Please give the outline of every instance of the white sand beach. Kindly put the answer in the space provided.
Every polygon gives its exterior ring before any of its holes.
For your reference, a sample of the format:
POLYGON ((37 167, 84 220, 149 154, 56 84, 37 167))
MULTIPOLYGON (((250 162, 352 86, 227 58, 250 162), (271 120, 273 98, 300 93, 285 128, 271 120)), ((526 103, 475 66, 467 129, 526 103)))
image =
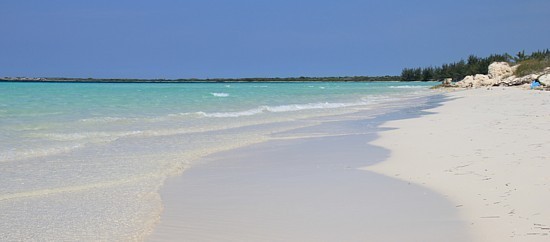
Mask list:
POLYGON ((381 133, 381 137, 370 143, 392 150, 388 160, 363 168, 432 189, 450 199, 458 210, 462 219, 466 221, 475 241, 550 241, 550 92, 532 91, 510 88, 484 88, 448 93, 449 100, 439 107, 427 111, 434 113, 417 118, 391 121, 382 125, 391 129, 381 133))

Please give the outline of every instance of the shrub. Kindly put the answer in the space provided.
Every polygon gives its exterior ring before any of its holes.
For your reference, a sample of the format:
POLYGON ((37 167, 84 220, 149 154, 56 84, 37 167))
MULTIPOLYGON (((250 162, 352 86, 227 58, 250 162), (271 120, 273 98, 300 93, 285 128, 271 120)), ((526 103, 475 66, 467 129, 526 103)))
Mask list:
POLYGON ((542 59, 530 59, 519 62, 519 66, 516 70, 514 74, 516 76, 523 76, 539 72, 542 72, 546 67, 550 67, 550 59, 546 58, 542 59))

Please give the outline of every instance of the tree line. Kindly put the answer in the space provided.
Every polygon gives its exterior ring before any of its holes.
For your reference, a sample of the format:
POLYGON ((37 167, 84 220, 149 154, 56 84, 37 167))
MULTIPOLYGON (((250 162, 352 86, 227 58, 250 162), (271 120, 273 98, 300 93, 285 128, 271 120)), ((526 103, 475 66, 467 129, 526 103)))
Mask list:
POLYGON ((401 75, 401 81, 440 81, 447 78, 451 78, 455 81, 463 79, 465 76, 479 74, 488 74, 488 66, 494 62, 502 62, 517 63, 529 60, 550 60, 550 49, 534 51, 530 54, 525 54, 525 51, 520 51, 514 57, 507 53, 503 54, 494 54, 484 58, 473 55, 470 55, 467 60, 462 60, 448 64, 444 64, 436 67, 416 68, 403 68, 401 75))
POLYGON ((68 83, 72 82, 77 83, 209 83, 254 82, 371 82, 394 81, 400 81, 400 76, 390 76, 354 76, 332 77, 303 77, 262 78, 264 77, 256 78, 221 78, 199 79, 194 78, 186 79, 138 79, 116 78, 100 79, 102 78, 78 78, 56 77, 35 78, 21 77, 8 77, 0 78, 0 82, 63 82, 68 83))

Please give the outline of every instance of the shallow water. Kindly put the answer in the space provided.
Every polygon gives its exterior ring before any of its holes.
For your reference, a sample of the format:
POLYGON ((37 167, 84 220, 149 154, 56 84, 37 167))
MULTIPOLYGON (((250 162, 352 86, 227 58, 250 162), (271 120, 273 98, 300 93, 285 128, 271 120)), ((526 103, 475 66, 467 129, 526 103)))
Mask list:
POLYGON ((361 110, 376 110, 383 105, 403 105, 403 100, 430 94, 428 87, 436 83, 414 83, 403 85, 399 83, 206 83, 184 84, 0 83, 0 190, 0 240, 36 239, 43 240, 101 239, 118 240, 142 238, 149 233, 159 217, 162 205, 157 191, 167 177, 179 173, 205 155, 257 143, 272 138, 270 134, 314 125, 331 115, 348 114, 361 110))

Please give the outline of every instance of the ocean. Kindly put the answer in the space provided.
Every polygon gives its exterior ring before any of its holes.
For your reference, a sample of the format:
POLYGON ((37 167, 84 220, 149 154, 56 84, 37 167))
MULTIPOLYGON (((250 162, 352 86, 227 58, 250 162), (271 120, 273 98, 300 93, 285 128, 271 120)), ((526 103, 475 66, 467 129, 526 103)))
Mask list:
POLYGON ((270 140, 278 133, 315 125, 330 117, 335 118, 339 115, 371 110, 375 114, 388 105, 415 106, 410 100, 433 93, 429 88, 437 83, 432 82, 412 83, 388 82, 356 83, 330 82, 278 83, 51 83, 17 83, 3 82, 0 88, 0 240, 116 240, 141 239, 152 231, 162 211, 162 203, 158 191, 167 177, 179 174, 207 155, 270 140))

